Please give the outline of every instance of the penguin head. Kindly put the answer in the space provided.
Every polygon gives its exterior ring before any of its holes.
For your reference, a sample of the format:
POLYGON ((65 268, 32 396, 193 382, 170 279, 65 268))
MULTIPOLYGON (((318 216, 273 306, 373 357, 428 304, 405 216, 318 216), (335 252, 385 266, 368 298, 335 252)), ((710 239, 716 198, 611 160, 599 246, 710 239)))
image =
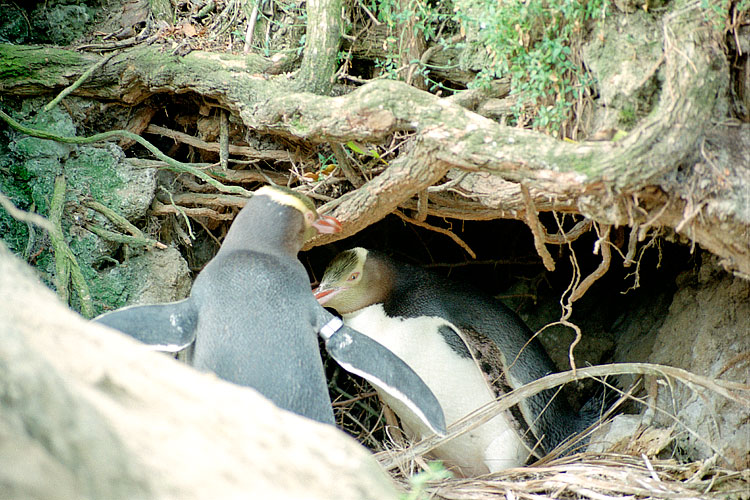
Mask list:
POLYGON ((275 203, 293 208, 299 212, 303 218, 303 223, 301 227, 301 240, 302 244, 313 237, 320 233, 325 234, 338 233, 341 229, 341 225, 338 220, 330 216, 322 216, 317 213, 314 203, 310 198, 303 194, 286 187, 273 185, 266 185, 255 191, 254 196, 264 196, 268 197, 275 203))
POLYGON ((320 304, 334 309, 342 315, 384 301, 392 282, 392 278, 386 266, 374 255, 364 248, 358 247, 340 253, 331 261, 326 270, 320 284, 313 292, 316 298, 320 304))

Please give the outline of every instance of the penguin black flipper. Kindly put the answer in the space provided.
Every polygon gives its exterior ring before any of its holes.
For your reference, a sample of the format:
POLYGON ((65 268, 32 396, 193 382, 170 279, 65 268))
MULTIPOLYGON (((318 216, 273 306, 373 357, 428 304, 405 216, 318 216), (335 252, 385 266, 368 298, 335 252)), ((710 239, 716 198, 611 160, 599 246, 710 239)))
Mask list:
POLYGON ((192 300, 188 298, 181 301, 166 304, 148 305, 140 305, 121 308, 101 315, 92 320, 125 333, 157 350, 168 352, 177 352, 189 346, 195 339, 198 322, 198 312, 192 300))
POLYGON ((321 308, 330 318, 319 330, 319 334, 325 341, 326 350, 337 363, 349 372, 359 376, 403 403, 435 433, 443 437, 447 433, 444 414, 441 405, 432 391, 419 376, 400 358, 381 344, 367 336, 343 324, 343 320, 331 315, 321 308))

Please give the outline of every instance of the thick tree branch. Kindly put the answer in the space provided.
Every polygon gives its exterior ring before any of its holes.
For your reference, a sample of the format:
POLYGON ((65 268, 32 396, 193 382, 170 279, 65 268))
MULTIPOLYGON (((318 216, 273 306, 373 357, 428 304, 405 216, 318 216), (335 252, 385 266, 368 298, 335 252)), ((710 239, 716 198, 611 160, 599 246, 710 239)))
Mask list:
POLYGON ((308 16, 304 55, 296 84, 298 89, 319 94, 328 94, 333 85, 333 79, 336 69, 338 50, 340 42, 341 26, 340 22, 342 5, 341 0, 307 0, 307 12, 308 16))

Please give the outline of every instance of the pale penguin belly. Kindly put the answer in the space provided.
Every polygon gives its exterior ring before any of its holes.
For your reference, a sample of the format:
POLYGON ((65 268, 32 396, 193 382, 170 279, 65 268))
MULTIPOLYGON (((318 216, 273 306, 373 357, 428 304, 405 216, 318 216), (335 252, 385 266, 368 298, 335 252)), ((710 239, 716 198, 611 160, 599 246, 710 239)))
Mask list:
MULTIPOLYGON (((451 424, 494 399, 482 373, 471 358, 460 357, 444 340, 437 328, 442 325, 448 325, 457 330, 447 320, 437 317, 401 318, 390 318, 385 315, 382 304, 376 304, 342 317, 345 323, 382 344, 401 358, 418 374, 433 392, 443 408, 447 425, 451 424)), ((457 468, 460 475, 473 476, 519 466, 525 463, 528 453, 514 426, 501 414, 475 430, 465 433, 433 451, 435 457, 444 461, 449 468, 457 468)), ((378 389, 379 396, 399 415, 406 430, 415 438, 420 439, 431 434, 430 430, 402 404, 378 389)))

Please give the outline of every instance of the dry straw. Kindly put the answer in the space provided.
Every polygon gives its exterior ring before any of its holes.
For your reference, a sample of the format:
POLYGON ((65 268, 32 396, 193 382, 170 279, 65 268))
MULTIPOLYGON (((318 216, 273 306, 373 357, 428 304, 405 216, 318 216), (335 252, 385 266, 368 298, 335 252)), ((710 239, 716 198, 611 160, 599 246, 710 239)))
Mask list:
MULTIPOLYGON (((448 478, 428 482, 422 492, 422 498, 469 499, 584 499, 599 500, 622 499, 750 499, 750 470, 732 471, 715 465, 722 462, 722 451, 713 447, 715 456, 704 462, 681 463, 675 459, 653 458, 660 449, 645 452, 630 450, 633 454, 611 453, 602 454, 580 453, 559 458, 553 453, 528 466, 470 479, 448 478)), ((750 385, 700 376, 675 367, 643 363, 624 363, 590 367, 549 375, 506 394, 450 426, 447 435, 441 438, 436 436, 411 444, 389 425, 386 429, 388 443, 381 445, 388 448, 375 454, 381 464, 408 489, 409 477, 425 467, 430 451, 461 434, 477 427, 518 402, 543 390, 585 378, 632 374, 664 378, 671 385, 678 381, 702 395, 711 392, 736 403, 750 412, 750 385)), ((671 418, 676 428, 702 440, 706 439, 664 410, 652 409, 671 418)), ((632 399, 647 405, 627 392, 620 400, 632 399)))

